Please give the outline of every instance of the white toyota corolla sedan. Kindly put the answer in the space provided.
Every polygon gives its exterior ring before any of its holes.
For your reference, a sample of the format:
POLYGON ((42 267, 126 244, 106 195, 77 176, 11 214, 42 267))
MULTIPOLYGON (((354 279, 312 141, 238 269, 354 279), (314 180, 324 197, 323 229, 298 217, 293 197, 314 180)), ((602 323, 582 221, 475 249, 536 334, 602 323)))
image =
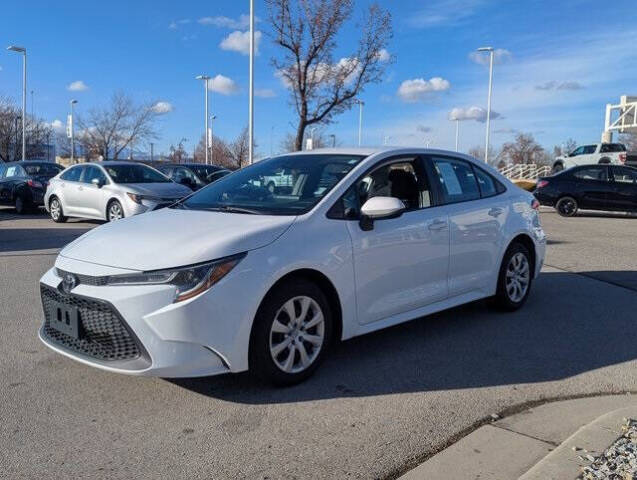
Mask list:
POLYGON ((113 372, 168 377, 204 376, 249 370, 276 384, 291 384, 307 378, 323 360, 330 344, 486 297, 493 297, 499 307, 513 311, 524 304, 543 263, 546 239, 538 218, 538 201, 492 169, 470 157, 444 150, 388 149, 331 149, 289 154, 264 160, 219 180, 170 207, 99 226, 65 247, 40 282, 44 319, 39 338, 51 349, 85 364, 113 372), (266 179, 287 177, 272 188, 266 179))

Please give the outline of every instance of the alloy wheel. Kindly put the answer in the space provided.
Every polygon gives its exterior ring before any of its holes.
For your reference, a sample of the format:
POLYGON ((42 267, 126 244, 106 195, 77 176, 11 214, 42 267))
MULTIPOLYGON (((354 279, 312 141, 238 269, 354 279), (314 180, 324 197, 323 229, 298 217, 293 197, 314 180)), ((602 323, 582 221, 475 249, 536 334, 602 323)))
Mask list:
POLYGON ((123 215, 122 208, 119 203, 115 202, 113 202, 109 207, 108 217, 109 221, 114 221, 123 218, 123 215))
POLYGON ((53 220, 58 220, 60 216, 61 210, 61 208, 58 200, 56 199, 55 199, 51 201, 50 206, 50 213, 53 220))
POLYGON ((565 198, 560 201, 558 205, 558 212, 564 216, 570 216, 575 213, 576 207, 575 201, 569 198, 565 198))
POLYGON ((278 368, 287 373, 299 373, 310 367, 320 353, 325 341, 325 322, 322 310, 315 300, 307 296, 298 296, 286 301, 276 314, 270 330, 269 340, 271 357, 278 368))
POLYGON ((530 277, 530 268, 528 258, 524 253, 519 252, 512 256, 507 266, 506 275, 506 291, 508 296, 511 301, 516 303, 521 301, 525 296, 529 287, 530 277))

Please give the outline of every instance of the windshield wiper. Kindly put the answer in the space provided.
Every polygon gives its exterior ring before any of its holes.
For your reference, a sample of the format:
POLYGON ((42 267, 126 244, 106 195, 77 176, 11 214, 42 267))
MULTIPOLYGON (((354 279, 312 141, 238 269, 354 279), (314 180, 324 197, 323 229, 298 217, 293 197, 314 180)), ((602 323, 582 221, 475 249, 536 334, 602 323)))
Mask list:
POLYGON ((168 208, 183 209, 190 209, 182 202, 176 202, 168 207, 168 208))
POLYGON ((255 210, 240 207, 228 206, 220 206, 218 207, 213 207, 205 208, 205 210, 226 212, 229 213, 252 214, 258 215, 262 212, 255 210))

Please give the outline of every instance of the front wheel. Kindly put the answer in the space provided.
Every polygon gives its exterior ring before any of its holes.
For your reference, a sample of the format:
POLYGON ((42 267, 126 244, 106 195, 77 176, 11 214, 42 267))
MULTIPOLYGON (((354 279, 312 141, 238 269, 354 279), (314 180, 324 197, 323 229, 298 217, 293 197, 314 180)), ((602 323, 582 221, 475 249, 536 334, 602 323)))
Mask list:
POLYGON ((576 200, 572 197, 567 196, 559 199, 555 206, 555 208, 559 215, 565 217, 569 217, 573 216, 577 213, 578 209, 578 204, 576 200))
POLYGON ((124 214, 122 206, 119 201, 113 200, 108 204, 107 211, 107 219, 109 222, 119 220, 124 218, 124 214))
POLYGON ((64 214, 62 205, 57 197, 53 197, 49 203, 49 207, 50 215, 54 222, 59 223, 66 222, 67 218, 64 214))
POLYGON ((255 319, 250 344, 250 370, 264 381, 282 386, 296 384, 308 378, 316 369, 322 361, 331 339, 332 329, 332 315, 329 303, 320 288, 311 282, 302 279, 283 283, 267 296, 260 308, 255 319))
POLYGON ((526 301, 530 292, 532 281, 532 276, 531 257, 527 248, 523 244, 515 242, 510 246, 504 256, 500 269, 496 294, 494 299, 497 306, 502 309, 510 311, 519 309, 526 301))

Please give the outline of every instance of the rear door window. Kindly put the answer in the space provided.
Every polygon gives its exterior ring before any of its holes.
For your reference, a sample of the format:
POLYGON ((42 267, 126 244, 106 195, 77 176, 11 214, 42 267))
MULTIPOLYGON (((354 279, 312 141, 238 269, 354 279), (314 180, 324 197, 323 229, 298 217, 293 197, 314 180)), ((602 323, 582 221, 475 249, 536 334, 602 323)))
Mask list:
POLYGON ((437 157, 432 157, 433 165, 436 173, 435 180, 438 184, 443 197, 443 203, 447 204, 452 203, 475 200, 480 198, 480 192, 477 179, 470 164, 464 161, 456 159, 437 157))
POLYGON ((594 166, 596 167, 591 167, 574 171, 572 175, 578 180, 591 181, 608 181, 608 173, 606 167, 602 167, 594 166))
POLYGON ((624 167, 613 167, 613 177, 615 182, 625 184, 637 184, 637 174, 632 170, 628 168, 624 167))

